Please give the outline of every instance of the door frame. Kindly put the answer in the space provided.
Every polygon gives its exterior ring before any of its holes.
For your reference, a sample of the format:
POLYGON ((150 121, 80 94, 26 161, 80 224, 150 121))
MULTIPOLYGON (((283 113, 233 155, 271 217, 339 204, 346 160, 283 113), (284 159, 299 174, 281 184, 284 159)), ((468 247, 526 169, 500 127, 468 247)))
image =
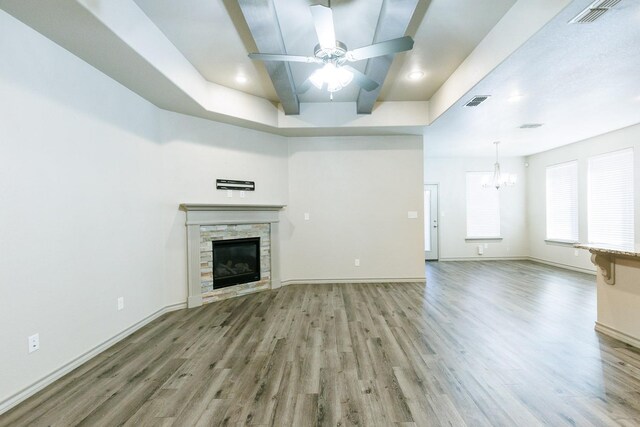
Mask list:
MULTIPOLYGON (((432 205, 431 202, 429 206, 430 220, 432 223, 435 218, 436 223, 435 224, 435 244, 436 245, 432 245, 431 255, 427 255, 427 251, 424 251, 424 257, 426 261, 437 261, 439 258, 439 250, 440 252, 439 243, 439 230, 440 226, 439 221, 439 183, 425 183, 423 186, 423 196, 428 187, 435 187, 435 200, 436 210, 435 214, 431 211, 432 205), (433 250, 435 246, 435 251, 433 250)), ((432 224, 426 224, 426 220, 424 226, 429 228, 430 233, 432 224)), ((426 218, 426 212, 425 214, 425 220, 426 218)), ((427 234, 425 229, 425 235, 427 234)), ((433 244, 433 238, 432 241, 433 244)))

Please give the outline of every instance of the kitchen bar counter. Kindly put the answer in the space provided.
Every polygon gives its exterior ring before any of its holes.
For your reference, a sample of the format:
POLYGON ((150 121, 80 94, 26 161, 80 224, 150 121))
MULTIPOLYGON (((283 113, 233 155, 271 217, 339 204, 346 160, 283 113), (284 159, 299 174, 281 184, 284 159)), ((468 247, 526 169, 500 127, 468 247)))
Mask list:
POLYGON ((640 247, 620 247, 609 245, 580 243, 575 245, 576 248, 589 250, 592 254, 591 261, 597 266, 597 317, 595 329, 600 332, 640 348, 640 247))

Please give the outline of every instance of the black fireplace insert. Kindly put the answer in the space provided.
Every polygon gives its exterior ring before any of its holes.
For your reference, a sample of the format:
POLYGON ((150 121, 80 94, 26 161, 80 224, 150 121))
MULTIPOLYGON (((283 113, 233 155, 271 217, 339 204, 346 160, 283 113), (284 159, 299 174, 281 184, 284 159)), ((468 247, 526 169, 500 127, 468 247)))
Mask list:
POLYGON ((217 289, 233 285, 252 282, 260 280, 260 237, 250 238, 219 240, 212 241, 213 259, 213 289, 217 289))

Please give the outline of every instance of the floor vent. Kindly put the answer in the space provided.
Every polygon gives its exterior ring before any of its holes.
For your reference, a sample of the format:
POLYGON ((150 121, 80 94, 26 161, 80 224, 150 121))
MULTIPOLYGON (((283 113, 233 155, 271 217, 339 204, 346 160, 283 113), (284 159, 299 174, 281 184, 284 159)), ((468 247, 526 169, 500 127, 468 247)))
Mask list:
POLYGON ((520 126, 520 129, 534 129, 543 126, 543 124, 539 123, 531 123, 527 124, 524 124, 520 126))
POLYGON ((598 0, 585 9, 572 19, 569 23, 591 23, 595 21, 607 12, 611 8, 618 4, 622 0, 598 0))
POLYGON ((476 96, 468 102, 464 106, 471 107, 475 107, 479 105, 490 97, 489 95, 484 95, 480 96, 476 96))

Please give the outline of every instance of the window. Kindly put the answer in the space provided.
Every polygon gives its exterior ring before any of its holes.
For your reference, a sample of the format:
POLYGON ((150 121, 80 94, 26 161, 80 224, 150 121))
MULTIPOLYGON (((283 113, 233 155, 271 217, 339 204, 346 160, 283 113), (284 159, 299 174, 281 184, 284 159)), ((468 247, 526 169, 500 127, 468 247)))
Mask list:
POLYGON ((546 239, 558 241, 577 242, 579 238, 578 219, 578 165, 577 161, 569 162, 547 167, 546 170, 546 239))
POLYGON ((588 239, 590 243, 599 243, 629 247, 634 246, 634 229, 633 170, 634 165, 633 154, 633 148, 622 150, 588 158, 588 239))
POLYGON ((500 238, 500 215, 499 192, 495 187, 483 185, 486 182, 491 182, 493 172, 467 172, 466 177, 466 204, 467 226, 467 239, 482 238, 500 238))

